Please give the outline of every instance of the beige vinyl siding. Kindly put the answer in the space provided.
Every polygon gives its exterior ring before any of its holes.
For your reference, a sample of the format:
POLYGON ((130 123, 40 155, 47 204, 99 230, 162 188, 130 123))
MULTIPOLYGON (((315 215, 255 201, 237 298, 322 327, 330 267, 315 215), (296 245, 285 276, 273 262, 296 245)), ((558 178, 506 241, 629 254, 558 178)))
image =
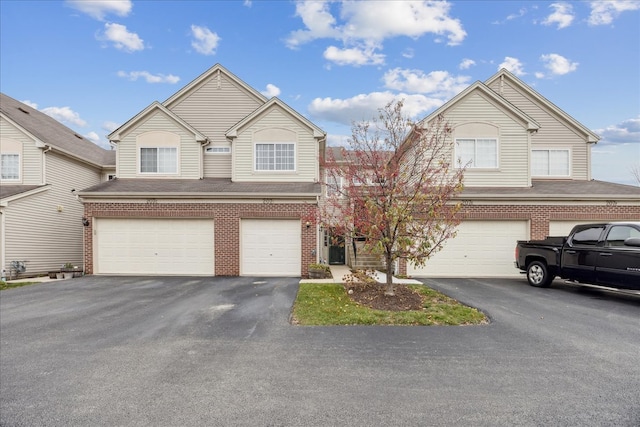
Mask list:
POLYGON ((46 154, 47 181, 51 185, 48 190, 10 202, 4 211, 5 218, 6 248, 5 260, 7 269, 11 261, 26 261, 27 273, 31 274, 56 270, 64 263, 69 262, 80 267, 83 265, 83 227, 81 221, 83 214, 83 204, 71 193, 72 189, 80 190, 99 183, 101 179, 101 173, 99 169, 90 168, 78 162, 72 161, 52 151, 46 154))
MULTIPOLYGON (((183 98, 179 99, 175 104, 167 105, 169 109, 211 140, 212 145, 224 145, 228 142, 224 134, 227 130, 258 108, 263 102, 248 92, 221 72, 213 75, 200 86, 183 98)), ((204 177, 231 177, 231 156, 204 156, 204 177)))
POLYGON ((231 154, 208 154, 204 153, 204 176, 210 178, 230 178, 232 175, 232 158, 231 154))
MULTIPOLYGON (((498 169, 467 169, 464 178, 465 186, 525 187, 529 185, 528 163, 529 153, 528 132, 525 125, 483 96, 479 93, 475 92, 462 99, 451 108, 445 112, 445 118, 454 127, 467 123, 489 124, 497 128, 498 148, 498 169)), ((478 139, 489 135, 477 135, 478 139)), ((457 137, 454 128, 453 139, 457 137)), ((464 137, 470 137, 465 131, 464 137)))
POLYGON ((540 126, 539 131, 531 136, 532 149, 537 148, 546 149, 550 148, 567 149, 571 150, 571 179, 589 180, 588 174, 589 164, 589 152, 591 145, 586 142, 586 137, 563 120, 559 119, 557 115, 517 89, 513 84, 506 80, 502 84, 502 94, 500 90, 500 81, 496 80, 491 86, 493 90, 500 94, 511 103, 538 122, 540 126))
POLYGON ((161 112, 155 112, 140 125, 124 136, 118 144, 118 178, 174 178, 197 179, 201 177, 200 166, 202 151, 202 145, 195 140, 195 136, 161 112), (137 140, 138 136, 150 131, 164 131, 180 135, 180 146, 178 152, 179 160, 178 175, 162 175, 156 176, 144 174, 139 174, 139 154, 137 148, 137 140))
POLYGON ((307 182, 315 182, 318 178, 318 144, 314 138, 312 131, 279 107, 274 106, 244 128, 238 132, 238 136, 233 144, 235 163, 233 173, 233 180, 238 182, 245 181, 261 181, 284 182, 288 181, 307 182), (273 140, 257 141, 255 134, 267 129, 282 130, 286 133, 292 133, 296 135, 295 148, 295 171, 254 171, 254 143, 259 142, 292 142, 288 141, 277 141, 273 140))
POLYGON ((2 147, 2 140, 6 138, 22 143, 22 149, 20 161, 21 163, 20 168, 21 182, 12 181, 12 183, 27 185, 39 185, 43 183, 43 158, 42 149, 36 147, 35 141, 26 135, 2 117, 0 120, 0 152, 2 147))

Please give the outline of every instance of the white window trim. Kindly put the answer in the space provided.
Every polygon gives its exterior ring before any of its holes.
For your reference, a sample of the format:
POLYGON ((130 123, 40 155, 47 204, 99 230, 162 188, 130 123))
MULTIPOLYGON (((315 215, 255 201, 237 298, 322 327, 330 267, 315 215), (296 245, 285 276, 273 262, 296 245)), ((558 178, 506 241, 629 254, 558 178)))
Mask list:
POLYGON ((571 149, 567 148, 531 148, 531 177, 540 178, 567 178, 572 176, 572 153, 571 149), (549 174, 545 175, 533 175, 533 151, 544 151, 548 152, 553 151, 566 151, 568 159, 568 166, 567 164, 568 171, 567 175, 553 175, 549 174))
POLYGON ((459 137, 455 138, 454 157, 455 168, 465 167, 467 165, 460 165, 458 162, 458 140, 474 140, 474 156, 477 157, 477 140, 494 140, 496 145, 495 156, 495 167, 487 167, 481 166, 479 167, 472 165, 467 166, 467 169, 480 170, 492 170, 490 171, 498 170, 500 166, 499 158, 500 146, 499 138, 495 137, 459 137))
POLYGON ((297 172, 298 161, 297 160, 297 143, 289 141, 290 142, 270 142, 258 141, 254 142, 253 149, 253 171, 256 173, 273 173, 277 174, 288 173, 293 173, 297 172), (276 145, 279 144, 293 145, 293 169, 277 170, 276 169, 272 170, 257 169, 257 145, 276 145))
POLYGON ((205 147, 205 154, 210 155, 230 155, 231 153, 231 147, 227 146, 214 146, 210 147, 205 147), (210 149, 216 149, 225 150, 223 151, 207 151, 210 149))
POLYGON ((145 176, 174 176, 179 175, 180 171, 180 152, 179 147, 175 146, 162 146, 164 145, 156 146, 151 146, 141 145, 137 147, 138 151, 138 174, 145 176), (176 149, 176 172, 142 172, 142 149, 161 149, 159 148, 170 149, 176 149))
POLYGON ((339 195, 344 187, 344 181, 343 177, 340 176, 338 177, 327 174, 326 173, 325 182, 326 186, 325 193, 327 197, 333 197, 334 195, 329 193, 331 183, 329 182, 332 178, 336 178, 336 182, 337 188, 334 192, 339 195))
POLYGON ((9 152, 5 153, 1 153, 2 156, 6 155, 9 156, 17 156, 18 158, 17 162, 18 164, 18 177, 16 178, 2 178, 1 174, 0 176, 0 181, 7 182, 21 182, 22 180, 22 157, 20 153, 14 153, 9 152))

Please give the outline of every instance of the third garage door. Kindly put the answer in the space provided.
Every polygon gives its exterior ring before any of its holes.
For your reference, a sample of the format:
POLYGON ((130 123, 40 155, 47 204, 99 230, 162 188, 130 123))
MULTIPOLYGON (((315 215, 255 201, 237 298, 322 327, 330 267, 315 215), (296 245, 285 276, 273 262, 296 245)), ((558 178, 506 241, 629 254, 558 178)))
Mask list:
POLYGON ((474 221, 470 220, 459 224, 457 237, 447 241, 443 249, 430 258, 424 267, 416 267, 409 263, 407 269, 409 275, 420 277, 513 277, 520 275, 514 265, 514 250, 517 240, 524 240, 528 239, 529 226, 527 221, 474 221))
POLYGON ((241 224, 241 275, 248 276, 299 276, 301 272, 301 220, 271 219, 242 219, 241 224))

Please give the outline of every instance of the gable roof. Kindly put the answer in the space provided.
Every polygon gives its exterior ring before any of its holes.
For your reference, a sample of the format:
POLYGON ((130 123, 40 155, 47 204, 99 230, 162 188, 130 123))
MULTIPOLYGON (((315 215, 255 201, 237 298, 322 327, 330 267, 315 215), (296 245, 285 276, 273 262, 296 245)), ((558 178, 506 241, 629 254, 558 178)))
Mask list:
POLYGON ((529 97, 535 100, 549 110, 560 119, 574 128, 584 133, 587 139, 587 142, 594 143, 600 140, 600 136, 593 132, 543 96, 506 69, 503 68, 490 78, 486 80, 485 84, 488 86, 494 83, 496 80, 506 78, 529 97))
POLYGON ((496 103, 502 108, 521 120, 526 126, 528 131, 533 131, 539 129, 540 125, 531 117, 516 107, 504 98, 500 96, 485 84, 479 81, 477 81, 471 85, 441 106, 424 119, 419 122, 421 123, 425 123, 430 121, 447 110, 451 108, 456 104, 474 92, 479 92, 489 98, 496 103))
POLYGON ((250 86, 218 63, 200 75, 162 103, 165 107, 169 108, 189 94, 197 90, 198 88, 212 77, 218 75, 223 74, 243 89, 250 95, 255 98, 258 102, 263 103, 267 101, 267 98, 258 91, 250 86))
POLYGON ((115 151, 105 149, 88 140, 56 120, 38 110, 16 100, 3 93, 0 96, 0 112, 6 119, 40 144, 48 146, 59 152, 97 166, 115 166, 115 151))
POLYGON ((272 98, 233 126, 226 132, 226 136, 232 138, 237 137, 238 130, 254 120, 266 111, 277 106, 281 108, 295 119, 297 120, 310 129, 313 133, 314 138, 323 139, 327 136, 325 132, 292 108, 278 98, 273 96, 272 98))
POLYGON ((177 115, 163 105, 156 101, 154 102, 118 128, 108 135, 109 140, 113 142, 117 142, 121 140, 121 134, 135 126, 141 121, 155 111, 159 111, 163 113, 179 125, 194 135, 197 141, 201 141, 202 142, 207 141, 207 137, 205 136, 183 120, 177 115))

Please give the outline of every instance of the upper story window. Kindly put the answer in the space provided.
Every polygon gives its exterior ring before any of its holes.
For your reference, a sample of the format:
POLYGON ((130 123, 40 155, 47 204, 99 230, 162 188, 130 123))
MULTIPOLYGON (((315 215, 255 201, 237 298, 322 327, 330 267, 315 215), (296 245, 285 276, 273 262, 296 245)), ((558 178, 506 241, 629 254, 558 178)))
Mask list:
POLYGON ((148 147, 142 147, 140 150, 140 173, 177 174, 178 155, 177 157, 177 148, 171 147, 156 147, 152 148, 148 147))
POLYGON ((20 154, 1 154, 0 159, 0 179, 10 181, 20 181, 20 154))
POLYGON ((456 140, 455 154, 456 158, 456 163, 469 168, 498 168, 498 140, 494 138, 461 138, 456 140))
POLYGON ((327 174, 326 179, 326 195, 329 197, 340 193, 343 187, 343 181, 342 177, 333 175, 331 174, 327 174))
POLYGON ((178 174, 180 161, 180 135, 175 133, 164 131, 148 131, 137 136, 136 141, 138 153, 138 173, 145 175, 173 175, 178 174))
POLYGON ((532 150, 531 167, 531 176, 543 176, 568 177, 570 174, 570 155, 568 149, 553 150, 549 149, 540 150, 536 149, 532 150))
POLYGON ((255 143, 255 171, 295 171, 295 143, 255 143))
POLYGON ((207 147, 204 151, 208 154, 230 154, 231 150, 231 147, 226 147, 215 146, 211 147, 207 147))

